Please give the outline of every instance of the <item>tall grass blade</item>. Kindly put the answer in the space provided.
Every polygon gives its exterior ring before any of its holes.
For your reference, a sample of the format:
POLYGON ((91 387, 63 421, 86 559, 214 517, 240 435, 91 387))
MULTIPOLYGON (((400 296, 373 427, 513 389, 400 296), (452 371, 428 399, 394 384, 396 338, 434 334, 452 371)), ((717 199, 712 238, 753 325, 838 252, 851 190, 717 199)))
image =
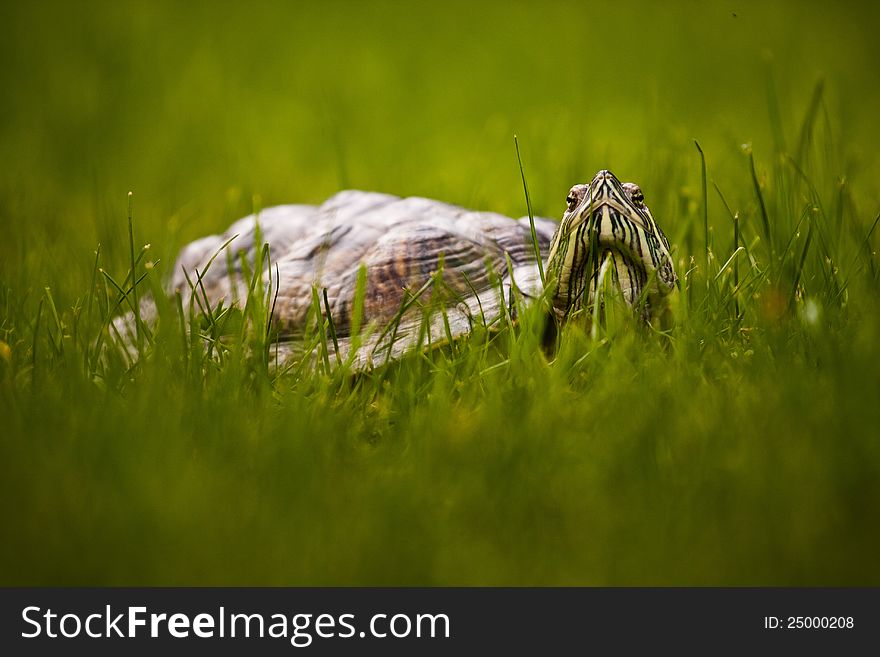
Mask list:
POLYGON ((546 281, 543 266, 542 256, 535 226, 534 218, 527 184, 521 159, 518 143, 517 136, 514 135, 515 148, 523 185, 526 200, 529 219, 532 242, 542 287, 546 285, 546 281))
POLYGON ((797 293, 804 267, 811 244, 813 232, 813 221, 808 220, 808 228, 807 235, 802 253, 795 273, 789 304, 790 307, 794 305, 797 297, 797 293))
POLYGON ((314 311, 319 341, 320 353, 324 368, 325 375, 330 373, 330 368, 329 353, 325 328, 325 320, 321 308, 321 304, 318 291, 317 286, 313 284, 312 289, 312 307, 314 311))
POLYGON ((323 298, 324 306, 327 318, 329 331, 334 349, 337 365, 341 364, 340 354, 336 331, 332 315, 328 297, 327 288, 323 288, 322 295, 323 293, 323 298))
POLYGON ((775 255, 774 242, 771 230, 769 218, 763 193, 756 170, 753 152, 749 148, 749 156, 750 172, 754 190, 758 201, 764 236, 767 241, 770 252, 771 260, 775 262, 775 255))
POLYGON ((356 279, 355 290, 353 299, 350 323, 350 335, 351 343, 349 360, 356 358, 358 354, 362 341, 362 321, 364 316, 364 312, 367 283, 367 268, 365 264, 361 263, 358 268, 356 279))
POLYGON ((704 252, 707 284, 708 286, 711 278, 710 267, 710 246, 709 242, 708 209, 707 176, 705 157, 703 150, 698 141, 694 138, 694 143, 700 155, 701 163, 701 184, 702 200, 704 239, 704 252))
POLYGON ((137 345, 137 350, 140 358, 143 354, 144 341, 143 337, 142 322, 140 314, 140 308, 138 296, 136 271, 137 263, 135 254, 134 243, 132 208, 132 200, 133 194, 130 190, 128 193, 128 213, 127 211, 131 269, 130 270, 131 280, 135 282, 132 288, 134 317, 137 345))

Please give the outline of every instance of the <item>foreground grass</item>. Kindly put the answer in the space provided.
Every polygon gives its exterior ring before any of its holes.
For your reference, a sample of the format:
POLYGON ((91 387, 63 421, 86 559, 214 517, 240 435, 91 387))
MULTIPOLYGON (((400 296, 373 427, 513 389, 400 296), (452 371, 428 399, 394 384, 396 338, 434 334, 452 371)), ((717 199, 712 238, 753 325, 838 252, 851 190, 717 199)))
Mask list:
POLYGON ((702 350, 696 340, 664 349, 651 337, 632 335, 604 344, 569 337, 568 356, 548 366, 539 352, 482 375, 467 354, 455 362, 406 361, 385 376, 363 379, 354 389, 320 377, 256 384, 225 372, 203 386, 189 384, 167 363, 151 362, 123 396, 72 378, 5 395, 3 516, 15 532, 2 546, 5 583, 85 583, 632 584, 859 584, 877 581, 875 504, 878 497, 877 331, 862 327, 793 354, 785 332, 735 345, 712 344, 702 350), (587 359, 571 360, 584 349, 587 359))
MULTIPOLYGON (((231 314, 225 350, 208 357, 186 325, 211 334, 218 319, 183 315, 169 302, 138 363, 98 354, 96 341, 113 342, 107 324, 134 269, 140 296, 158 290, 174 252, 184 242, 252 210, 248 186, 276 201, 312 201, 346 184, 433 196, 521 216, 526 209, 510 131, 455 114, 431 91, 450 74, 433 59, 469 71, 472 51, 450 52, 439 35, 458 34, 460 20, 418 39, 419 77, 435 83, 411 87, 416 102, 369 57, 346 87, 330 85, 340 53, 334 51, 311 78, 296 67, 268 66, 266 87, 247 77, 248 96, 229 99, 229 110, 246 126, 230 143, 269 133, 288 136, 299 148, 257 149, 259 179, 226 193, 227 181, 247 179, 250 160, 214 167, 206 135, 222 140, 226 121, 213 109, 204 135, 180 112, 150 133, 143 103, 113 103, 118 120, 95 114, 102 130, 89 129, 86 96, 47 110, 46 123, 67 137, 43 155, 25 112, 9 110, 4 153, 26 143, 19 173, 3 173, 0 203, 10 238, 0 245, 0 464, 0 581, 4 584, 878 584, 880 473, 880 313, 876 254, 878 190, 854 134, 870 145, 876 133, 855 109, 844 131, 821 86, 783 117, 769 77, 769 122, 733 111, 726 117, 756 123, 755 151, 721 146, 715 132, 702 140, 707 169, 691 139, 656 133, 646 154, 622 125, 589 117, 616 145, 609 151, 592 137, 573 137, 578 121, 553 110, 560 89, 579 107, 596 89, 571 89, 565 61, 555 61, 524 104, 508 87, 483 85, 515 62, 543 74, 539 59, 510 50, 510 28, 530 19, 515 13, 478 43, 485 67, 456 89, 464 104, 506 113, 535 130, 519 133, 526 173, 538 213, 555 215, 569 186, 604 165, 638 181, 674 247, 681 287, 670 302, 669 327, 640 327, 619 312, 593 332, 572 325, 552 359, 539 348, 540 308, 527 313, 518 327, 488 334, 357 376, 312 357, 285 372, 274 371, 263 356, 268 296, 256 292, 244 326, 231 314), (323 102, 339 115, 339 149, 313 136, 307 108, 323 102), (119 176, 153 190, 135 198, 131 243, 119 176), (98 162, 120 162, 90 177, 77 160, 84 143, 95 137, 98 162), (430 125, 451 142, 406 151, 430 125), (275 81, 295 73, 302 86, 274 97, 275 81), (414 180, 409 156, 435 175, 430 184, 414 180), (160 154, 168 143, 182 151, 172 165, 160 154), (465 142, 481 134, 486 152, 472 153, 465 142), (327 86, 342 99, 317 97, 327 86)), ((183 16, 173 43, 150 65, 135 57, 158 16, 178 16, 168 7, 140 17, 110 68, 80 81, 132 93, 171 74, 188 31, 204 17, 183 16)), ((210 47, 212 35, 246 64, 262 39, 245 35, 215 17, 214 32, 202 37, 170 98, 190 112, 223 81, 210 47)), ((412 46, 403 32, 379 46, 348 37, 354 48, 392 62, 412 46)), ((669 70, 662 79, 699 115, 701 99, 669 70)), ((313 67, 330 34, 317 29, 313 40, 299 33, 313 67)), ((535 39, 559 29, 531 18, 535 39)), ((92 56, 85 38, 72 49, 87 64, 92 56)), ((394 8, 373 20, 410 21, 394 8)), ((858 91, 864 100, 877 90, 862 78, 858 91)), ((226 62, 226 73, 243 81, 238 63, 226 62)), ((26 100, 29 82, 9 74, 26 100)), ((332 32, 362 21, 330 20, 332 32)), ((3 47, 32 47, 11 34, 3 47)), ((98 51, 115 45, 107 35, 96 40, 98 51)), ((58 79, 38 66, 35 80, 58 79)), ((83 34, 112 34, 87 24, 83 34)), ((297 25, 323 25, 308 14, 297 25)), ((806 11, 783 20, 809 21, 806 11)))

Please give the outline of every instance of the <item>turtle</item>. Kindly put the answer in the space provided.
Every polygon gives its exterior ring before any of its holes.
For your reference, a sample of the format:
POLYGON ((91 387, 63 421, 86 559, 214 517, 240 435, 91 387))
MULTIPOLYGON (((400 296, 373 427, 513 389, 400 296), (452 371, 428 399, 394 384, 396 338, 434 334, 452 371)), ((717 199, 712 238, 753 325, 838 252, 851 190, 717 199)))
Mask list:
MULTIPOLYGON (((327 298, 320 311, 329 315, 340 354, 357 368, 377 367, 421 345, 434 345, 464 336, 478 323, 490 326, 512 309, 509 302, 515 296, 525 302, 548 298, 548 314, 555 325, 563 324, 592 306, 601 281, 608 279, 645 320, 650 320, 657 302, 674 290, 676 280, 668 240, 653 218, 638 184, 620 182, 612 172, 602 169, 588 182, 570 188, 560 223, 541 217, 514 219, 494 212, 476 211, 435 200, 353 190, 339 192, 320 205, 280 205, 237 220, 222 234, 204 237, 184 246, 176 260, 169 290, 191 300, 194 281, 198 282, 198 297, 212 305, 230 305, 247 296, 247 267, 253 268, 264 242, 269 245, 270 262, 261 262, 263 283, 274 288, 275 357, 283 360, 291 357, 313 311, 316 288, 327 298), (360 326, 373 327, 355 340, 351 330, 359 271, 366 270, 360 326), (225 267, 218 255, 226 250, 225 267)), ((117 332, 131 336, 133 325, 131 315, 117 323, 117 332)))

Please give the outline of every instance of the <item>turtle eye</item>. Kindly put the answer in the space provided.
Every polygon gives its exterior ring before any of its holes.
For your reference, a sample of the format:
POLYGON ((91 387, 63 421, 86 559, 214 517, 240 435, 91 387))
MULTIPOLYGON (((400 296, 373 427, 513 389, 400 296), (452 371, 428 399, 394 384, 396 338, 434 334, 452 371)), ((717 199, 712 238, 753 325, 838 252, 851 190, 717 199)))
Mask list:
POLYGON ((635 204, 640 206, 644 204, 644 196, 640 188, 636 187, 633 191, 631 195, 631 199, 635 204))
POLYGON ((574 190, 571 190, 568 195, 566 199, 567 204, 568 208, 568 211, 573 211, 579 201, 579 197, 574 190))

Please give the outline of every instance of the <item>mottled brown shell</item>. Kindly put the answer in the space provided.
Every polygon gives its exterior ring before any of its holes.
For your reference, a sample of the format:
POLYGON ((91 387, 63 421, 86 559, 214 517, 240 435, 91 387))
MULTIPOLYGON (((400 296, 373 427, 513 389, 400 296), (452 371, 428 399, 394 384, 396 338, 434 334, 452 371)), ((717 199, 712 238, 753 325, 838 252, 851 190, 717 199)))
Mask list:
MULTIPOLYGON (((223 234, 203 238, 183 248, 175 265, 171 285, 188 297, 189 288, 184 271, 193 282, 227 240, 230 259, 220 254, 202 278, 211 304, 244 298, 247 288, 240 271, 241 251, 252 264, 259 245, 254 242, 257 220, 264 241, 269 243, 272 265, 263 272, 268 285, 270 274, 278 290, 275 317, 282 341, 301 336, 312 301, 312 285, 326 290, 343 357, 351 349, 349 329, 359 267, 363 262, 368 272, 362 325, 372 327, 355 360, 361 365, 377 365, 413 347, 420 338, 435 343, 470 331, 474 321, 493 322, 508 297, 512 280, 526 297, 539 294, 541 287, 528 218, 512 219, 495 213, 472 211, 438 201, 359 191, 343 191, 319 206, 289 205, 270 208, 236 222, 223 234), (433 299, 445 306, 445 318, 438 312, 426 322, 424 308, 433 299), (434 280, 399 318, 403 305, 434 276, 434 280), (381 331, 394 320, 394 334, 381 331)), ((542 257, 546 257, 556 222, 536 217, 535 226, 542 257)))

